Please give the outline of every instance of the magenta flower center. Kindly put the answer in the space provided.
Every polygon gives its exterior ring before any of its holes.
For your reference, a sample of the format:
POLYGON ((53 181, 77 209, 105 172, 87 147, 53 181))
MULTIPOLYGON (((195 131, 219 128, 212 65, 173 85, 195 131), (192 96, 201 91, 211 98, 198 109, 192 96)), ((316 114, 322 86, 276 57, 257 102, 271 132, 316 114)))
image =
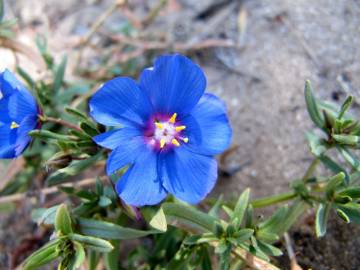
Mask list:
POLYGON ((168 149, 174 147, 174 146, 179 147, 183 143, 188 143, 189 139, 184 135, 184 131, 186 128, 186 126, 181 124, 180 122, 176 120, 177 115, 175 112, 171 117, 167 116, 161 116, 163 115, 152 117, 145 132, 145 136, 147 143, 155 149, 168 149))

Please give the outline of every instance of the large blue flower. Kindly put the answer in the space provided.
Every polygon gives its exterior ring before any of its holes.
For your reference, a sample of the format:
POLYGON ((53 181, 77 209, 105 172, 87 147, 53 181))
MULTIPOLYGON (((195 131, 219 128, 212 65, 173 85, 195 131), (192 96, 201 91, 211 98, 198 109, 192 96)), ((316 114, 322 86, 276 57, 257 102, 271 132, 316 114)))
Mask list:
POLYGON ((96 143, 112 150, 107 162, 107 173, 111 175, 124 166, 129 165, 128 169, 123 177, 117 182, 116 190, 119 195, 126 203, 134 206, 151 205, 159 203, 170 193, 181 200, 191 203, 196 203, 202 200, 213 188, 217 178, 217 163, 213 156, 222 152, 228 147, 231 139, 231 130, 226 114, 226 109, 224 105, 216 96, 204 93, 206 86, 206 79, 201 68, 183 55, 177 55, 162 56, 157 59, 154 66, 144 70, 138 83, 129 78, 119 77, 106 82, 90 100, 90 113, 95 120, 104 125, 118 127, 93 138, 96 143))
POLYGON ((38 121, 38 114, 39 112, 37 104, 34 98, 21 82, 19 82, 11 72, 6 70, 0 74, 0 159, 14 158, 18 156, 23 152, 30 142, 31 138, 28 134, 30 131, 36 128, 38 121))

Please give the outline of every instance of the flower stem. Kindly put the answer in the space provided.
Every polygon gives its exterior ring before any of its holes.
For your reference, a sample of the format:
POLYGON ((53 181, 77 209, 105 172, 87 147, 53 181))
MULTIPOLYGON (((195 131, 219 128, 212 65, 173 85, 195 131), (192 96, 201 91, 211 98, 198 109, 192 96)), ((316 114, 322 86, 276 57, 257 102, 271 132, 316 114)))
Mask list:
POLYGON ((276 195, 262 198, 251 201, 252 206, 255 208, 259 208, 268 206, 282 202, 290 200, 298 196, 297 195, 294 191, 293 191, 289 191, 291 192, 287 192, 280 194, 276 195))
POLYGON ((69 128, 77 131, 82 132, 82 129, 76 125, 68 122, 61 119, 45 116, 40 116, 40 120, 43 122, 50 122, 64 126, 68 127, 69 128))

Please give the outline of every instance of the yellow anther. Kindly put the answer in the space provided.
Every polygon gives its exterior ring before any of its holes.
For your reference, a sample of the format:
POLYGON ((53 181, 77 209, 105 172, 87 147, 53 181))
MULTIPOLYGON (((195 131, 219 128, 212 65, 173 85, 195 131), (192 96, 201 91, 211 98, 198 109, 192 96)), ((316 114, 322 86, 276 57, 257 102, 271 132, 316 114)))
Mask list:
POLYGON ((173 138, 171 142, 173 142, 171 143, 178 147, 180 146, 180 144, 175 138, 174 139, 173 138))
POLYGON ((156 122, 155 123, 156 127, 160 129, 163 129, 164 128, 163 124, 156 122))
POLYGON ((15 129, 19 127, 19 125, 15 122, 13 121, 11 124, 10 128, 13 129, 15 129))
POLYGON ((174 113, 169 120, 170 123, 175 123, 177 115, 177 113, 174 113))
POLYGON ((186 126, 178 126, 174 128, 176 129, 175 130, 178 132, 183 130, 186 129, 186 126))
POLYGON ((181 139, 186 143, 190 142, 189 141, 189 138, 186 137, 181 139))
POLYGON ((165 139, 161 139, 160 142, 160 147, 161 149, 164 148, 165 144, 166 144, 165 139))

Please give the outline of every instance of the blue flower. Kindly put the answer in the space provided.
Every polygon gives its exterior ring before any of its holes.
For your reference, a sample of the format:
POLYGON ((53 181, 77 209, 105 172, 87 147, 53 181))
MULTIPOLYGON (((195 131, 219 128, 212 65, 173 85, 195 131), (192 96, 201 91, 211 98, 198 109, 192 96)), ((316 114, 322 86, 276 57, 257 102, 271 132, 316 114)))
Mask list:
POLYGON ((28 134, 31 130, 35 129, 38 123, 38 118, 39 110, 36 102, 34 98, 26 88, 15 77, 10 71, 6 70, 0 74, 0 158, 3 159, 14 158, 20 155, 26 148, 32 139, 28 134))
POLYGON ((119 195, 126 203, 134 206, 153 205, 162 201, 169 192, 179 199, 191 203, 199 203, 213 188, 217 178, 217 163, 213 156, 222 152, 229 146, 232 132, 228 120, 224 104, 214 95, 205 93, 206 79, 201 68, 184 56, 178 54, 159 57, 155 62, 154 67, 147 68, 142 72, 139 84, 130 78, 119 77, 106 82, 91 99, 89 104, 91 116, 98 122, 105 125, 117 128, 94 137, 94 141, 99 145, 112 150, 107 162, 107 173, 109 176, 128 164, 128 170, 117 183, 116 190, 119 195))

